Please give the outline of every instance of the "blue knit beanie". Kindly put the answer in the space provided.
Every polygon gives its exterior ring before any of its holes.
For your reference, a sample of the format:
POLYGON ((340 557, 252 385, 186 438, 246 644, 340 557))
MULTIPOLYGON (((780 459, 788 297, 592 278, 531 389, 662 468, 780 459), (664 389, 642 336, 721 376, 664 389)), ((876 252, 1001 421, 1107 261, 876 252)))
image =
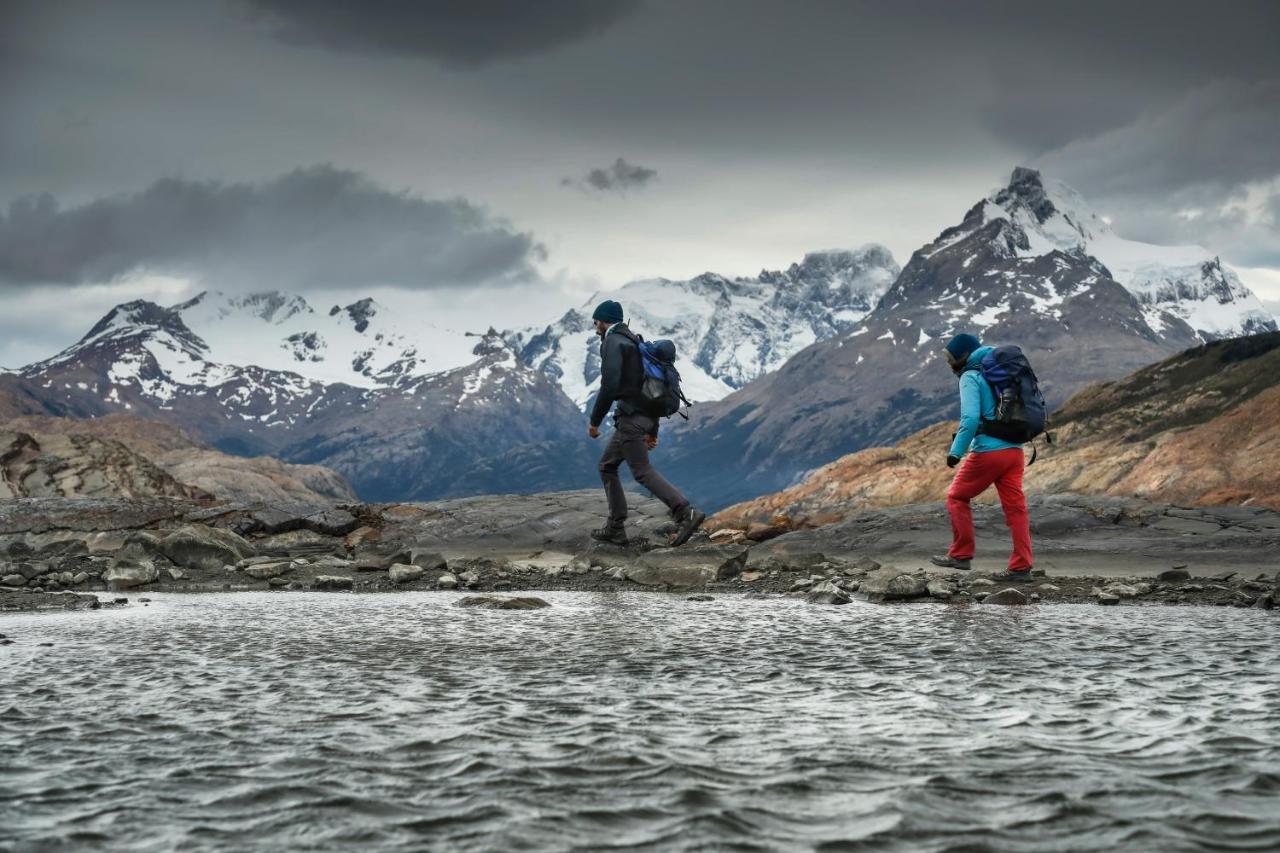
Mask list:
POLYGON ((981 343, 977 337, 968 333, 961 333, 956 335, 946 344, 945 349, 956 361, 963 362, 975 351, 981 347, 981 343))
POLYGON ((624 318, 624 314, 622 306, 617 301, 607 300, 599 304, 592 316, 592 320, 601 321, 612 324, 622 322, 624 318))

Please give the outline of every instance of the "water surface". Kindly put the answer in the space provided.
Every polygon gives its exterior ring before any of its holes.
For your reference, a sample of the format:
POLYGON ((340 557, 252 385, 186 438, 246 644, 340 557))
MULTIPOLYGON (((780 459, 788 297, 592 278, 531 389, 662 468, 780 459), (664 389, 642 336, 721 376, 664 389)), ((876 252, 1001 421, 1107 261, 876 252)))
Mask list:
POLYGON ((552 609, 520 612, 463 610, 450 594, 157 595, 124 611, 2 616, 0 630, 17 642, 0 650, 0 850, 687 849, 1083 850, 1278 849, 1280 837, 1280 621, 1267 612, 1190 608, 872 606, 816 607, 797 601, 722 597, 706 604, 658 594, 548 593, 552 609))

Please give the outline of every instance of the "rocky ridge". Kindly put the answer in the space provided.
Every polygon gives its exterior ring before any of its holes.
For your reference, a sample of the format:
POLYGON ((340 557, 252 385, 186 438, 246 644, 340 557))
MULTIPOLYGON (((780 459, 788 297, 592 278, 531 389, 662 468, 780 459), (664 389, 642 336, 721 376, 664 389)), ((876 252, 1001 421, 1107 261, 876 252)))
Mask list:
MULTIPOLYGON (((876 602, 935 600, 980 603, 1002 586, 982 574, 999 566, 999 559, 979 560, 979 570, 964 574, 924 567, 922 560, 947 537, 945 514, 937 503, 865 512, 847 521, 811 530, 760 533, 754 538, 720 531, 675 549, 661 545, 672 526, 656 501, 637 501, 633 520, 649 543, 623 548, 592 543, 587 532, 599 522, 600 496, 593 491, 527 496, 491 496, 418 504, 303 504, 206 506, 175 499, 22 499, 0 503, 0 609, 46 606, 48 593, 105 591, 350 590, 360 592, 411 590, 492 592, 565 589, 678 591, 794 595, 833 605, 855 597, 876 602)), ((1085 601, 1253 606, 1266 610, 1276 601, 1274 551, 1280 544, 1280 513, 1256 507, 1185 509, 1137 500, 1066 496, 1037 500, 1035 510, 1039 572, 1035 582, 1017 589, 1030 602, 1085 601)), ((995 554, 1004 544, 999 514, 991 507, 979 507, 976 516, 982 542, 995 554)))
POLYGON ((195 499, 246 501, 305 501, 354 500, 356 496, 348 483, 332 470, 321 466, 286 464, 269 457, 238 457, 217 451, 201 443, 177 427, 126 415, 110 415, 89 420, 28 416, 0 422, 0 497, 129 497, 162 496, 195 499))

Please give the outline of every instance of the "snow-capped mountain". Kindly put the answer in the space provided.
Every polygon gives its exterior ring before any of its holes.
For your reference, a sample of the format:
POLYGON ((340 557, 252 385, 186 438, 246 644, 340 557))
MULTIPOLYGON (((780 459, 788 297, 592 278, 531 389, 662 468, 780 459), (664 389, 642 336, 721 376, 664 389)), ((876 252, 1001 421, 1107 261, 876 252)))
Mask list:
POLYGON ((762 271, 757 277, 728 279, 710 272, 685 281, 658 278, 632 282, 617 290, 595 295, 548 327, 513 332, 507 337, 525 362, 556 378, 570 398, 581 407, 587 407, 599 381, 598 339, 594 336, 590 315, 601 299, 613 299, 622 303, 632 329, 650 340, 669 338, 676 343, 684 393, 694 402, 717 400, 782 365, 788 358, 811 344, 853 328, 872 308, 900 271, 888 248, 869 244, 855 251, 837 250, 811 253, 785 271, 762 271))
POLYGON ((1091 257, 1101 263, 1110 277, 1128 289, 1138 301, 1147 324, 1158 334, 1184 322, 1203 341, 1275 329, 1276 319, 1220 259, 1200 246, 1163 246, 1125 239, 1116 234, 1105 220, 1094 212, 1077 192, 1064 183, 1027 168, 1017 168, 1008 185, 994 192, 970 211, 961 226, 946 233, 932 251, 940 251, 963 240, 997 220, 1006 220, 1011 227, 1001 230, 1000 237, 1008 240, 1007 251, 1019 258, 1043 257, 1055 252, 1091 257))
POLYGON ((1016 169, 1009 184, 971 207, 961 222, 915 253, 877 305, 855 329, 806 348, 780 368, 716 403, 702 407, 697 419, 672 431, 676 459, 667 464, 682 467, 697 498, 712 507, 786 487, 808 471, 852 451, 889 444, 918 429, 956 414, 955 380, 937 354, 951 334, 969 330, 989 343, 1018 343, 1028 352, 1051 404, 1056 405, 1091 381, 1112 379, 1214 337, 1275 329, 1275 322, 1238 280, 1205 251, 1140 244, 1117 237, 1071 190, 1028 169, 1016 169), (1151 286, 1157 279, 1174 283, 1151 286))
POLYGON ((342 471, 365 499, 421 499, 480 492, 523 492, 584 485, 592 480, 578 410, 548 375, 525 365, 497 332, 466 337, 470 351, 463 365, 430 371, 422 364, 422 348, 376 328, 372 304, 365 299, 325 316, 309 312, 304 301, 276 293, 231 300, 202 297, 169 309, 144 300, 117 306, 81 340, 52 358, 0 377, 0 409, 13 414, 48 414, 85 418, 122 411, 184 427, 221 450, 244 455, 270 454, 285 460, 327 464, 342 471), (279 342, 289 343, 300 327, 315 333, 317 360, 304 360, 302 367, 315 376, 353 376, 353 381, 329 381, 250 362, 280 365, 279 342), (212 344, 186 324, 188 317, 217 343, 212 344), (259 338, 236 348, 235 334, 259 338))
POLYGON ((385 387, 469 364, 474 361, 475 336, 421 322, 402 327, 388 310, 368 297, 344 306, 335 305, 326 311, 317 311, 300 296, 275 291, 245 295, 224 294, 215 291, 203 293, 173 309, 185 325, 207 345, 209 357, 218 362, 255 365, 266 369, 292 372, 312 380, 328 383, 341 382, 363 388, 385 387))

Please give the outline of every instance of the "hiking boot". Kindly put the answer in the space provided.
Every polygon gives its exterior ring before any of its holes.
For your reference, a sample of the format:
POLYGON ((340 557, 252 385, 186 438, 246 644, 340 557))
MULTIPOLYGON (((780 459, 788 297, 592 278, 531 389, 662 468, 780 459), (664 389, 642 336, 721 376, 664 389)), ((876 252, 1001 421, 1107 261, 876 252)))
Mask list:
POLYGON ((936 566, 955 569, 963 571, 967 571, 971 569, 971 561, 958 559, 945 555, 935 555, 930 558, 932 563, 936 566))
POLYGON ((999 581, 1019 583, 1028 583, 1033 581, 1030 568, 1022 570, 1007 570, 1003 572, 995 573, 991 576, 993 580, 999 581))
POLYGON ((603 543, 621 546, 629 546, 630 542, 623 526, 614 526, 610 525, 602 528, 591 531, 591 538, 596 541, 603 543))
POLYGON ((706 518, 704 513, 690 506, 685 511, 682 517, 678 519, 678 528, 670 543, 671 547, 677 547, 687 542, 694 532, 700 528, 706 518))

